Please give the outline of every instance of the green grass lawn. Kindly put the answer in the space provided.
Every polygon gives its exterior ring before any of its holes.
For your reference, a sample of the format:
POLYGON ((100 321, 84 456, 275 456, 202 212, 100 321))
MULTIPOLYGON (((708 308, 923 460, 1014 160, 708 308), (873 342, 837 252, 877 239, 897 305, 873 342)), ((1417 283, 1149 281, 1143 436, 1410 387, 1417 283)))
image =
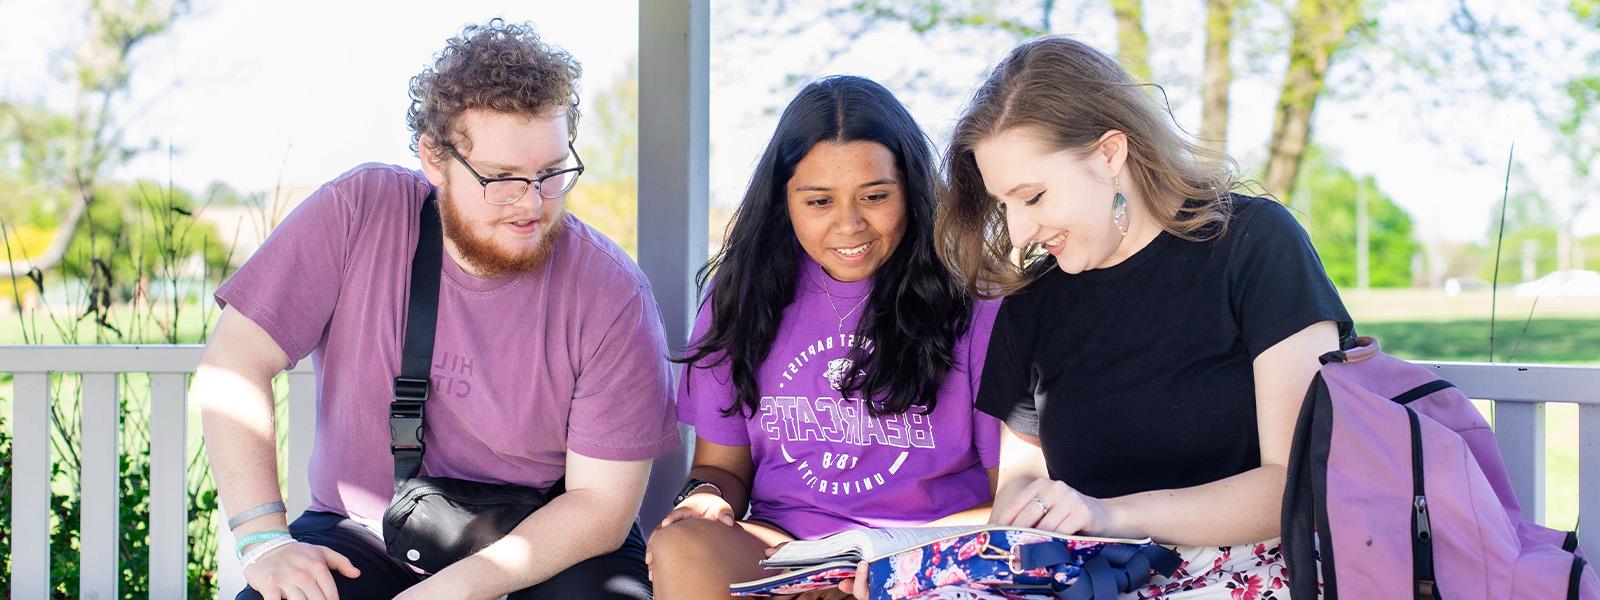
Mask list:
MULTIPOLYGON (((1600 364, 1600 318, 1564 318, 1534 319, 1526 324, 1521 320, 1499 321, 1495 324, 1494 362, 1582 364, 1600 364)), ((1357 333, 1376 337, 1386 352, 1406 359, 1489 362, 1490 324, 1489 319, 1466 319, 1436 322, 1420 321, 1357 322, 1357 333)))
POLYGON ((35 312, 28 314, 19 314, 0 305, 0 345, 31 344, 164 344, 174 340, 180 343, 203 343, 221 312, 213 305, 188 304, 179 308, 175 317, 170 306, 154 310, 136 310, 126 305, 119 305, 112 308, 106 320, 110 327, 102 327, 92 318, 80 318, 76 311, 35 312), (175 333, 172 324, 177 323, 175 333))

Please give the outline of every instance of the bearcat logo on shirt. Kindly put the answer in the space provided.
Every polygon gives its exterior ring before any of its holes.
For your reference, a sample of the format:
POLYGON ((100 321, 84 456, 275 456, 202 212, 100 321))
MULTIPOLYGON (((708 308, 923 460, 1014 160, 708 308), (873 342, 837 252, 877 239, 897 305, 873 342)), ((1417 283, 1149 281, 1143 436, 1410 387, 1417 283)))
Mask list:
POLYGON ((759 416, 761 428, 770 440, 781 442, 805 442, 814 441, 840 443, 858 446, 888 446, 900 448, 935 448, 931 417, 914 409, 900 414, 870 415, 859 399, 847 398, 788 396, 766 396, 761 399, 759 416))
MULTIPOLYGON (((914 409, 903 413, 873 416, 865 407, 863 399, 825 396, 779 395, 762 396, 757 419, 768 440, 777 441, 783 457, 809 489, 832 495, 863 493, 882 485, 905 465, 912 448, 934 449, 935 441, 931 416, 914 409), (861 465, 862 452, 873 445, 902 449, 890 464, 861 465), (863 449, 838 451, 841 444, 863 449)), ((826 389, 840 391, 855 366, 849 357, 829 359, 818 355, 845 353, 856 346, 870 352, 873 346, 872 340, 852 334, 837 334, 819 340, 809 345, 785 365, 781 375, 791 383, 816 360, 816 375, 826 382, 826 389)), ((780 381, 779 389, 788 387, 780 381)))
POLYGON ((849 358, 831 359, 827 364, 827 369, 824 374, 832 389, 837 391, 842 389, 846 376, 849 375, 853 366, 853 362, 849 358))

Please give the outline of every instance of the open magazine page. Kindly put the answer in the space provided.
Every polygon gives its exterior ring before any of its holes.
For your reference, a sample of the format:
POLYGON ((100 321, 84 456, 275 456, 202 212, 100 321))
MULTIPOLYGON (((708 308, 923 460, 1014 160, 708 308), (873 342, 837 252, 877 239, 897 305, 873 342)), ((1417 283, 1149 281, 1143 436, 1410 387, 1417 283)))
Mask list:
POLYGON ((872 600, 894 600, 931 597, 928 593, 951 586, 1004 594, 1048 593, 1053 583, 1078 575, 1077 564, 1097 553, 1108 543, 1139 545, 1151 543, 1148 539, 1139 540, 1072 536, 1047 531, 1001 526, 965 526, 849 531, 818 540, 790 542, 762 566, 795 569, 760 580, 733 584, 729 589, 735 596, 754 597, 795 594, 832 587, 842 580, 855 575, 857 562, 867 560, 872 600), (1010 557, 1015 546, 1048 542, 1064 544, 1073 558, 1065 564, 1045 569, 1016 572, 1010 557), (779 559, 784 566, 773 565, 779 559))
POLYGON ((885 555, 915 547, 943 538, 955 536, 987 528, 984 524, 970 526, 890 528, 886 529, 860 529, 843 532, 817 540, 801 540, 788 543, 761 564, 768 568, 794 568, 812 566, 842 560, 861 560, 865 558, 885 555))

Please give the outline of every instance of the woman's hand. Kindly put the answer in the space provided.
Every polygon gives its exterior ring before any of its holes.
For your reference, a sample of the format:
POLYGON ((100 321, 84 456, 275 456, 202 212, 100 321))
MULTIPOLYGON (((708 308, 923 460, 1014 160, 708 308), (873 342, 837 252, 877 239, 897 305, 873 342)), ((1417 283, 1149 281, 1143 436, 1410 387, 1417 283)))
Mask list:
POLYGON ((825 588, 827 589, 816 590, 796 595, 788 596, 781 596, 775 597, 781 600, 851 600, 856 597, 850 595, 835 588, 825 588))
POLYGON ((841 580, 838 585, 838 590, 854 598, 861 599, 869 598, 868 579, 868 564, 865 560, 858 563, 856 573, 854 577, 841 580))
POLYGON ((1139 537, 1122 525, 1114 522, 1114 516, 1105 501, 1082 494, 1065 483, 1047 478, 1037 478, 993 510, 991 520, 993 524, 1035 528, 1069 534, 1078 534, 1108 537, 1139 537))
MULTIPOLYGON (((735 526, 736 522, 733 516, 731 506, 719 495, 710 491, 692 494, 665 516, 655 529, 659 530, 681 520, 695 518, 717 521, 730 528, 735 526)), ((653 553, 647 548, 645 556, 646 566, 653 566, 653 553)))
POLYGON ((699 518, 718 521, 729 527, 733 527, 736 523, 731 506, 718 494, 711 492, 700 492, 689 496, 666 516, 656 528, 659 529, 681 520, 689 518, 699 518))

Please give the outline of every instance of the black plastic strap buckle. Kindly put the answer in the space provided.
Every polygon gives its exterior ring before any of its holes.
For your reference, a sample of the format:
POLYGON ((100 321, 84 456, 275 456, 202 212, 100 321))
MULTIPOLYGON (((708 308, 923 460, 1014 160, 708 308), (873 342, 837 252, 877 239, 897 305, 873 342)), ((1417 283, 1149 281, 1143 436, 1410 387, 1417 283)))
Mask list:
POLYGON ((391 453, 397 453, 401 451, 420 451, 424 449, 423 436, 423 420, 420 416, 414 417, 399 417, 391 415, 390 419, 391 439, 391 453))
POLYGON ((403 451, 415 451, 420 453, 424 448, 423 439, 423 417, 425 403, 429 394, 430 382, 426 379, 416 379, 396 376, 393 389, 394 399, 390 406, 391 452, 397 454, 403 451))
POLYGON ((401 401, 409 401, 418 403, 425 402, 429 397, 430 382, 427 378, 421 379, 408 378, 402 376, 394 378, 393 389, 393 396, 397 404, 401 401))
POLYGON ((1432 599, 1437 598, 1437 587, 1436 582, 1432 580, 1423 579, 1416 582, 1417 589, 1416 592, 1416 598, 1432 599))

